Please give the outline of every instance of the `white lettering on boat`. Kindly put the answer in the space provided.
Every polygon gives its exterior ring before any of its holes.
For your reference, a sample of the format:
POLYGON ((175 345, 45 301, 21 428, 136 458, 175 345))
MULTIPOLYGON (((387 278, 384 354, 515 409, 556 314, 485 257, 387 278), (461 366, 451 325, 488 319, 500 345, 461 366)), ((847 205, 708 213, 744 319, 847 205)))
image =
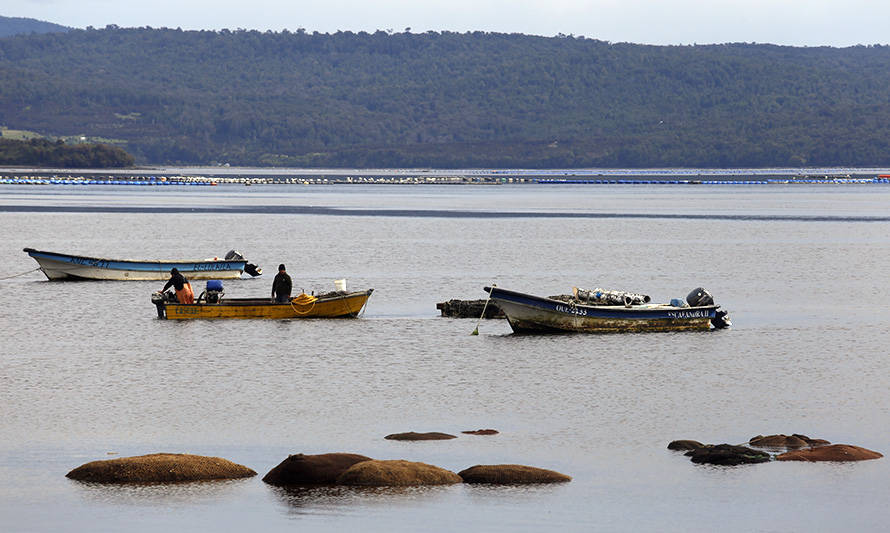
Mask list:
POLYGON ((710 315, 708 311, 699 310, 697 311, 671 311, 667 312, 668 318, 677 318, 681 319, 686 318, 706 318, 710 315))
POLYGON ((192 271, 214 271, 231 270, 229 263, 223 262, 214 262, 212 263, 197 263, 193 265, 192 271))
POLYGON ((564 313, 582 316, 587 316, 587 310, 583 308, 578 308, 573 306, 555 305, 556 311, 564 313))

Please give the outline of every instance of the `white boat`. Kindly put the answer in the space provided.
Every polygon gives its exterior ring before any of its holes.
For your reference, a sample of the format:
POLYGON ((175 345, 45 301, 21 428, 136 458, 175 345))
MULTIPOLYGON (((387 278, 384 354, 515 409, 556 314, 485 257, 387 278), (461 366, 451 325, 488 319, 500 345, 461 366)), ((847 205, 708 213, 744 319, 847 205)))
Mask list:
POLYGON ((35 250, 31 248, 24 248, 25 252, 37 261, 41 269, 49 280, 111 280, 122 281, 165 280, 169 278, 171 269, 176 267, 187 279, 235 279, 240 277, 243 271, 255 277, 261 274, 261 270, 246 261, 240 253, 232 250, 222 259, 217 258, 201 260, 143 260, 111 259, 35 250))

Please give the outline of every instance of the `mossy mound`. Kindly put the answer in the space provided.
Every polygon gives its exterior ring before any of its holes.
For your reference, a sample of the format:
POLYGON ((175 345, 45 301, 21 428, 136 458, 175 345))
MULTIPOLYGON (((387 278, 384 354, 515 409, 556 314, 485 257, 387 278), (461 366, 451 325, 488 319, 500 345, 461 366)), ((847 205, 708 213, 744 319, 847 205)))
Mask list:
POLYGON ((159 453, 147 455, 89 462, 69 472, 66 477, 77 480, 101 483, 164 483, 242 478, 255 476, 256 472, 251 469, 222 458, 182 454, 159 453))
POLYGON ((884 457, 881 453, 856 446, 841 444, 835 444, 791 451, 778 455, 775 460, 782 461, 835 461, 839 462, 869 460, 884 457))
POLYGON ((667 448, 671 450, 675 450, 679 451, 686 450, 694 450, 705 447, 706 445, 700 442, 693 440, 675 440, 668 444, 667 448))
POLYGON ((316 485, 335 484, 339 476, 356 463, 373 459, 359 454, 343 453, 328 453, 316 455, 307 455, 301 454, 291 455, 267 473, 263 478, 264 482, 274 485, 316 485))
POLYGON ((391 434, 384 437, 385 439, 390 440, 414 441, 433 440, 446 440, 458 438, 454 435, 438 432, 428 432, 424 433, 412 432, 401 433, 391 434))
POLYGON ((738 446, 727 444, 719 444, 717 445, 709 445, 689 451, 685 455, 690 457, 691 461, 698 464, 709 464, 727 466, 732 466, 742 464, 757 463, 761 463, 770 461, 770 454, 742 446, 738 446))
POLYGON ((458 473, 465 483, 517 484, 545 483, 566 482, 571 481, 572 477, 555 471, 530 466, 511 464, 501 464, 499 465, 477 465, 466 469, 458 473))
POLYGON ((344 472, 337 480, 338 484, 365 486, 396 486, 439 485, 461 483, 461 477, 454 473, 439 467, 423 463, 400 460, 372 460, 356 463, 344 472))

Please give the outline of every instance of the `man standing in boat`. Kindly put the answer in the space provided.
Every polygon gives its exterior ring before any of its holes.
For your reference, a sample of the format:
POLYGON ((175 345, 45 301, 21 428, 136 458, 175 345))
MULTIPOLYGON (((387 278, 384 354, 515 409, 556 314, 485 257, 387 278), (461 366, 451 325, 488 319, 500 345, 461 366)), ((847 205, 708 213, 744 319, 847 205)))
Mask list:
POLYGON ((285 265, 280 263, 278 273, 273 280, 272 293, 272 297, 276 302, 283 303, 287 302, 290 300, 292 288, 292 281, 290 277, 286 272, 285 265))
POLYGON ((189 281, 174 267, 170 270, 171 276, 170 278, 161 291, 162 293, 168 289, 172 285, 176 293, 177 301, 181 304, 194 304, 194 295, 189 281))

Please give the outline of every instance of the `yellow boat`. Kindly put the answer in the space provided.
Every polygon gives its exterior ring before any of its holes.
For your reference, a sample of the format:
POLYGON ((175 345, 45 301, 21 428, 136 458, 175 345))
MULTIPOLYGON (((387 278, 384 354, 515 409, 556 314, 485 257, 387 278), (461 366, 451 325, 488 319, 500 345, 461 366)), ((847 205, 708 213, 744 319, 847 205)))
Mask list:
POLYGON ((217 297, 199 298, 197 302, 192 304, 182 304, 170 300, 170 294, 154 293, 151 301, 156 305, 159 318, 173 320, 200 319, 290 319, 313 318, 354 318, 358 316, 366 304, 374 289, 367 290, 347 293, 342 291, 316 296, 301 294, 287 302, 279 303, 266 298, 229 298, 217 297))

